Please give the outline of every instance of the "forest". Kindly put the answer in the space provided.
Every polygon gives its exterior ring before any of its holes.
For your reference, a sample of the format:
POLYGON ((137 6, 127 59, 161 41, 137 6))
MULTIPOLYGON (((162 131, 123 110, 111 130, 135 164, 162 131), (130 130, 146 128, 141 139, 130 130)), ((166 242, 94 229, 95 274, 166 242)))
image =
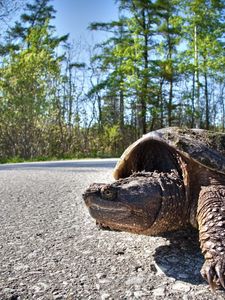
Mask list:
POLYGON ((54 1, 46 0, 24 1, 22 12, 18 20, 9 27, 5 26, 6 20, 19 9, 22 1, 12 0, 1 0, 0 5, 0 24, 1 28, 0 45, 0 162, 49 159, 119 156, 128 145, 147 132, 167 126, 176 126, 207 129, 215 131, 225 131, 225 21, 225 2, 221 0, 119 0, 114 2, 118 9, 118 19, 105 23, 93 22, 87 26, 91 32, 101 31, 106 33, 106 39, 93 45, 82 44, 82 41, 71 41, 69 34, 62 36, 57 36, 55 27, 52 22, 55 17, 54 1), (80 52, 85 52, 86 60, 80 60, 80 52))

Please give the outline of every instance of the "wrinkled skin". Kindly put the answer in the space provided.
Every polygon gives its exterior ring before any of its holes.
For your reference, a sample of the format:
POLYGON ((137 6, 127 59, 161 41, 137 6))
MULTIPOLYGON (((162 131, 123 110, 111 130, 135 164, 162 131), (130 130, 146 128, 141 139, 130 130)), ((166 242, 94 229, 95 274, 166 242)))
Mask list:
POLYGON ((209 133, 204 130, 182 130, 175 128, 167 128, 146 135, 128 148, 123 154, 114 171, 114 176, 117 180, 110 184, 93 184, 84 192, 83 197, 91 215, 102 228, 109 228, 115 230, 127 231, 140 234, 155 235, 178 229, 183 229, 190 224, 199 229, 199 236, 200 244, 205 261, 201 270, 201 274, 208 282, 212 290, 218 287, 225 287, 225 152, 224 148, 225 142, 225 134, 209 133))
POLYGON ((219 285, 225 288, 225 220, 225 187, 222 185, 210 185, 202 188, 199 198, 197 217, 199 221, 199 229, 200 241, 203 254, 205 258, 205 262, 201 270, 202 275, 208 282, 212 290, 213 290, 219 285))
POLYGON ((127 231, 141 234, 154 235, 184 227, 187 223, 186 221, 187 217, 183 215, 185 211, 183 208, 186 202, 184 186, 182 181, 176 172, 170 174, 164 173, 143 173, 134 174, 128 178, 121 179, 111 184, 92 184, 85 192, 83 197, 91 215, 103 227, 108 227, 112 229, 127 231), (177 208, 177 215, 171 213, 178 202, 181 208, 177 208))

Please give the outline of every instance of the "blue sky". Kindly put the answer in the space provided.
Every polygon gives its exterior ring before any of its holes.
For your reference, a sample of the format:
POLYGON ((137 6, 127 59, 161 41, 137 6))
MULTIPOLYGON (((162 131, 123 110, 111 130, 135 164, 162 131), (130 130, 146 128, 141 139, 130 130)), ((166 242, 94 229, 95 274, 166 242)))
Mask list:
POLYGON ((75 41, 84 40, 91 43, 93 39, 97 41, 102 38, 104 38, 105 34, 96 32, 91 32, 87 30, 88 25, 92 22, 108 22, 114 20, 118 18, 118 10, 114 0, 53 0, 51 3, 57 11, 56 15, 56 19, 54 21, 54 25, 56 26, 57 34, 61 35, 69 33, 71 39, 75 41))

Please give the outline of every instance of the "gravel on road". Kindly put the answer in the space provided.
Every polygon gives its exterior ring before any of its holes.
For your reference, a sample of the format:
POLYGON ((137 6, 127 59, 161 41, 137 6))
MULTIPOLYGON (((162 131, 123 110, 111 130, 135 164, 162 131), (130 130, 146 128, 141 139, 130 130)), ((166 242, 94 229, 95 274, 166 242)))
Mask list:
POLYGON ((225 299, 225 292, 219 291, 212 293, 200 275, 200 269, 203 262, 203 258, 199 249, 197 233, 193 231, 172 233, 164 237, 141 236, 127 233, 99 230, 90 216, 82 200, 82 193, 89 184, 95 182, 112 182, 112 169, 115 161, 97 161, 93 163, 76 164, 71 162, 31 164, 0 166, 0 296, 1 300, 14 300, 33 299, 37 300, 84 299, 149 299, 216 300, 225 299))

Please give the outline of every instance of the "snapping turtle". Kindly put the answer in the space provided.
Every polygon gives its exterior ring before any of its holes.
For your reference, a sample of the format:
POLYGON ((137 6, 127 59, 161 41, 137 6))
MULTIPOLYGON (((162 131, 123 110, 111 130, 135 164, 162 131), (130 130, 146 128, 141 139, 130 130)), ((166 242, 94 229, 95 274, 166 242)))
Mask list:
POLYGON ((157 235, 169 231, 187 228, 190 224, 198 229, 201 249, 205 259, 201 272, 202 276, 207 280, 213 290, 217 285, 225 288, 225 153, 225 134, 211 132, 199 129, 181 129, 172 127, 154 131, 145 135, 126 149, 115 167, 114 174, 116 181, 110 184, 93 184, 84 192, 83 197, 91 215, 102 228, 107 228, 149 235, 157 235))

